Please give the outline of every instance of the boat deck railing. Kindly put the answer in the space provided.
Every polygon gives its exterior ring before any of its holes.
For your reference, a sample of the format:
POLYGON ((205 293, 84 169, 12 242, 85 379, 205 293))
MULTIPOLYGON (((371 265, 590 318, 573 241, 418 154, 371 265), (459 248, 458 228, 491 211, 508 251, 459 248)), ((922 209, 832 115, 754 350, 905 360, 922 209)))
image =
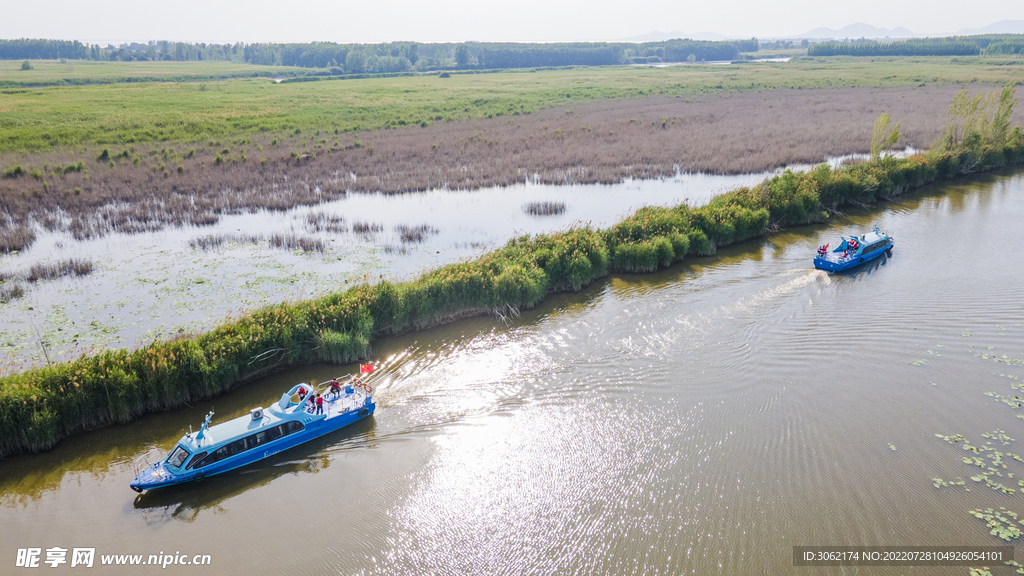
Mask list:
MULTIPOLYGON (((358 387, 350 394, 345 392, 348 386, 352 385, 350 378, 338 379, 341 386, 341 394, 336 394, 329 392, 331 381, 327 381, 312 385, 315 393, 320 393, 324 399, 324 413, 327 418, 355 410, 363 406, 370 394, 358 387)), ((305 409, 309 412, 310 408, 305 409)))
POLYGON ((153 466, 157 462, 161 461, 163 457, 156 447, 151 447, 147 452, 136 458, 132 461, 133 470, 135 474, 135 478, 141 477, 142 473, 153 466))

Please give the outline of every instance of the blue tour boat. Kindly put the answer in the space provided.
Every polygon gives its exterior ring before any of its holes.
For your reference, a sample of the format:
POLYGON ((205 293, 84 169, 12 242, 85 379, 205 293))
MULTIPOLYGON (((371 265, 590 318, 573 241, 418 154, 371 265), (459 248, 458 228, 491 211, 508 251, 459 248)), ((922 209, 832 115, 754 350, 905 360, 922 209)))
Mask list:
POLYGON ((316 408, 316 387, 303 383, 296 385, 265 411, 262 407, 253 409, 248 414, 210 427, 213 411, 208 415, 197 434, 189 433, 182 437, 166 457, 154 462, 147 461, 148 455, 140 457, 134 464, 136 476, 129 486, 137 492, 192 482, 244 466, 334 431, 372 415, 375 409, 370 386, 353 377, 323 395, 322 411, 316 408))
POLYGON ((870 261, 884 254, 891 257, 891 253, 894 243, 892 238, 874 226, 873 231, 859 236, 842 237, 838 246, 829 253, 827 244, 819 248, 814 263, 815 268, 832 272, 840 272, 870 261))

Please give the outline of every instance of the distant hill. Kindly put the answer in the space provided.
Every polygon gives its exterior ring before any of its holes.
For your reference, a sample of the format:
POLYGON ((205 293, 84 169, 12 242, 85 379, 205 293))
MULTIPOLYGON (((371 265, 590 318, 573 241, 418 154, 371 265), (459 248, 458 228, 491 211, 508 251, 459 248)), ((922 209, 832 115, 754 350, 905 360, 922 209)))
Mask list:
POLYGON ((1003 20, 989 25, 983 28, 975 29, 962 29, 957 31, 957 35, 999 34, 1024 34, 1024 20, 1003 20))
POLYGON ((913 32, 903 27, 899 27, 892 29, 880 28, 863 23, 855 23, 844 27, 837 30, 823 27, 814 29, 805 33, 795 36, 795 38, 832 38, 836 39, 853 38, 911 38, 916 36, 913 32))

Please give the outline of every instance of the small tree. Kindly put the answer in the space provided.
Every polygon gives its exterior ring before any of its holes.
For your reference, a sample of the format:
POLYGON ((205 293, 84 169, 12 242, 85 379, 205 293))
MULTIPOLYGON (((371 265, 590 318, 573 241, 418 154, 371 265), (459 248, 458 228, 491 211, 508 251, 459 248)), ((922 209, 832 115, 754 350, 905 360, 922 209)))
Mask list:
POLYGON ((467 46, 463 44, 458 46, 455 51, 455 56, 456 62, 458 66, 462 67, 466 66, 469 62, 470 56, 469 50, 467 46))
POLYGON ((991 124, 990 135, 993 144, 1000 147, 1006 143, 1010 128, 1010 117, 1017 102, 1015 95, 1015 88, 1013 82, 1006 84, 1001 92, 994 116, 991 124))
POLYGON ((35 69, 32 65, 29 60, 25 60, 22 64, 21 66, 21 70, 25 71, 35 69))
POLYGON ((888 151, 900 140, 899 123, 890 132, 889 128, 891 120, 887 113, 882 113, 876 120, 874 125, 871 149, 871 160, 878 160, 883 152, 888 151))
POLYGON ((354 73, 360 73, 364 71, 367 59, 365 54, 361 50, 355 49, 357 50, 351 50, 347 53, 344 67, 347 72, 354 73))
POLYGON ((695 54, 690 54, 687 58, 687 60, 688 62, 693 63, 696 61, 696 57, 695 54))

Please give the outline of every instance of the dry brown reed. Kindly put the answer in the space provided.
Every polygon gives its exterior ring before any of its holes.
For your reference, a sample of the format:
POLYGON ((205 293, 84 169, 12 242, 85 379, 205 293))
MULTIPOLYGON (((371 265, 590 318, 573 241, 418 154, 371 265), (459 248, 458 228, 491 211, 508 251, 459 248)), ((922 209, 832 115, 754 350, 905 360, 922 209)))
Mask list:
POLYGON ((30 282, 37 282, 40 280, 44 280, 60 278, 66 276, 82 276, 90 274, 93 269, 93 265, 91 261, 83 260, 73 258, 68 260, 50 264, 37 263, 31 266, 28 273, 24 278, 30 282))
MULTIPOLYGON (((764 91, 700 97, 597 101, 522 115, 365 132, 353 136, 319 134, 284 137, 258 134, 229 144, 216 141, 185 146, 141 145, 110 149, 110 161, 97 161, 100 150, 79 149, 28 155, 5 154, 4 165, 25 165, 26 175, 0 180, 0 250, 17 249, 31 243, 31 226, 69 231, 81 239, 113 231, 132 232, 157 229, 166 225, 211 225, 222 215, 259 209, 282 210, 338 198, 350 191, 395 193, 436 188, 468 189, 533 181, 545 183, 612 183, 628 178, 657 178, 684 172, 741 173, 762 171, 793 163, 815 163, 827 156, 869 151, 873 120, 884 111, 904 127, 900 144, 926 148, 944 129, 949 102, 961 86, 947 86, 764 91), (81 162, 85 158, 86 170, 66 173, 48 168, 81 162)), ((1017 110, 1012 124, 1024 124, 1024 112, 1017 110)), ((310 226, 342 226, 325 221, 310 226)), ((988 91, 994 87, 978 86, 973 90, 988 91)))
POLYGON ((9 227, 0 226, 0 252, 7 253, 20 250, 32 244, 35 239, 35 233, 24 224, 16 224, 9 227))
POLYGON ((307 252, 319 252, 323 253, 325 250, 325 245, 321 240, 305 236, 301 236, 294 234, 274 234, 269 239, 270 246, 277 248, 290 249, 300 249, 307 252))
POLYGON ((22 297, 24 294, 24 288, 19 284, 12 284, 10 285, 0 285, 0 303, 5 303, 11 300, 22 297))
POLYGON ((191 239, 189 242, 189 246, 194 249, 211 250, 218 248, 227 242, 231 242, 253 244, 263 241, 263 237, 259 235, 231 234, 219 234, 217 235, 207 235, 191 239))
POLYGON ((383 230, 383 226, 377 223, 355 222, 352 227, 353 232, 359 234, 366 236, 371 236, 383 230))
POLYGON ((543 216, 554 215, 558 215, 564 213, 566 209, 566 206, 564 202, 556 202, 546 201, 544 202, 532 202, 525 205, 523 209, 527 214, 543 216))
POLYGON ((344 233, 348 231, 345 218, 321 212, 310 213, 307 217, 307 228, 312 232, 319 233, 317 232, 344 233))
POLYGON ((418 243, 423 241, 427 236, 438 233, 440 231, 428 225, 425 224, 413 227, 402 225, 397 226, 395 230, 399 233, 399 237, 402 243, 418 243))

